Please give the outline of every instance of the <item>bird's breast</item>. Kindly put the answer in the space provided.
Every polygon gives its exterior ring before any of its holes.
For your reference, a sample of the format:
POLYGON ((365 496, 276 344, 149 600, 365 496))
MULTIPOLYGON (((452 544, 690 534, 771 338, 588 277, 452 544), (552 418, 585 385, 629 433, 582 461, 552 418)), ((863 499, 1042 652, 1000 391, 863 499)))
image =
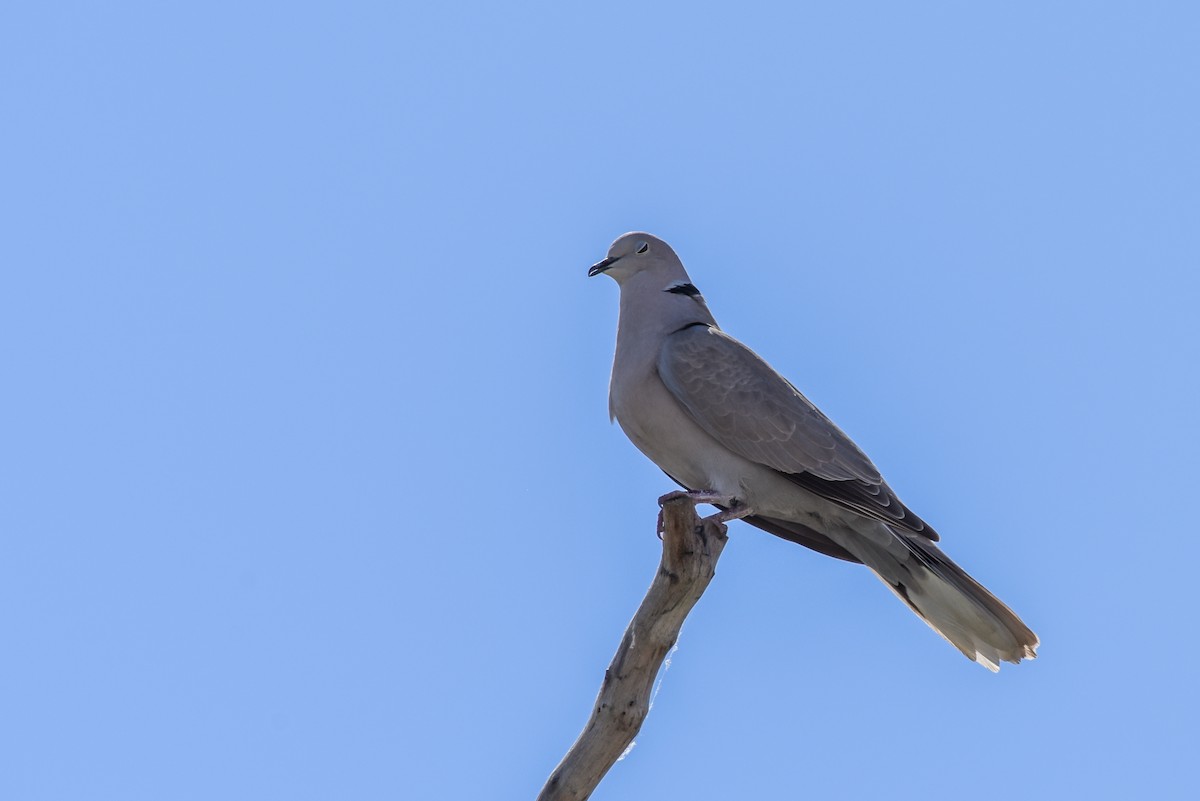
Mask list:
POLYGON ((721 446, 696 424, 663 383, 655 370, 649 370, 639 376, 627 375, 621 381, 615 373, 610 389, 610 410, 626 435, 636 447, 667 474, 690 489, 707 490, 738 496, 742 495, 741 478, 749 464, 721 446))

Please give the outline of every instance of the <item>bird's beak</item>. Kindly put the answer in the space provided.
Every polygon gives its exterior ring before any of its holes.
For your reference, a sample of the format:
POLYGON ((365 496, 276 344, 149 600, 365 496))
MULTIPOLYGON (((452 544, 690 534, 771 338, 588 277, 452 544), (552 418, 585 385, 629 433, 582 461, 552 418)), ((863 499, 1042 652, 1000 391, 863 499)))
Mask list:
POLYGON ((593 277, 604 272, 612 266, 620 257, 610 256, 591 266, 588 271, 588 276, 593 277))

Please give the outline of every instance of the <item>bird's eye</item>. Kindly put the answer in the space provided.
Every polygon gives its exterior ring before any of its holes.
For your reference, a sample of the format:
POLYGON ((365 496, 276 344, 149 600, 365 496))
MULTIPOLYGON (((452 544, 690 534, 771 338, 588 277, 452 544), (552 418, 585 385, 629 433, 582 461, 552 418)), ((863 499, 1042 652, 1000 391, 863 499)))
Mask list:
POLYGON ((643 254, 649 252, 649 244, 646 242, 641 242, 638 246, 635 252, 638 254, 643 254))

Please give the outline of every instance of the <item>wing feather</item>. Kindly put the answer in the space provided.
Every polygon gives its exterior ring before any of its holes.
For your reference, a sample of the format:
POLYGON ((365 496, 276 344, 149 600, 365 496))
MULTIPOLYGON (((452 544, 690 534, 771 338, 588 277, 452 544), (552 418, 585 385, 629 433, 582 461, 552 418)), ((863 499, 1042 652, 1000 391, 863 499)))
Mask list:
POLYGON ((658 369, 663 382, 690 415, 706 431, 727 448, 745 458, 775 469, 806 489, 842 507, 934 540, 938 535, 898 499, 869 458, 832 421, 753 351, 715 327, 694 324, 667 337, 659 356, 658 369))

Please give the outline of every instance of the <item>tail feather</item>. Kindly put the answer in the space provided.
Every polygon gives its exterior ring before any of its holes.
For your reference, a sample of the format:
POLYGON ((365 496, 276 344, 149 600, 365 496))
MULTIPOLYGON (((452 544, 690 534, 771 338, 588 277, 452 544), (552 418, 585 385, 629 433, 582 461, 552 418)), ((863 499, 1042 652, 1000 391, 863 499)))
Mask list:
POLYGON ((1012 610, 950 559, 932 542, 892 531, 893 539, 883 548, 880 543, 858 539, 850 548, 887 586, 933 629, 969 658, 995 672, 1002 661, 1014 663, 1035 658, 1040 639, 1012 610))
POLYGON ((995 672, 1002 660, 1013 663, 1035 658, 1040 639, 1012 610, 950 559, 934 544, 898 535, 915 558, 908 572, 911 580, 892 587, 923 620, 969 658, 995 672))

